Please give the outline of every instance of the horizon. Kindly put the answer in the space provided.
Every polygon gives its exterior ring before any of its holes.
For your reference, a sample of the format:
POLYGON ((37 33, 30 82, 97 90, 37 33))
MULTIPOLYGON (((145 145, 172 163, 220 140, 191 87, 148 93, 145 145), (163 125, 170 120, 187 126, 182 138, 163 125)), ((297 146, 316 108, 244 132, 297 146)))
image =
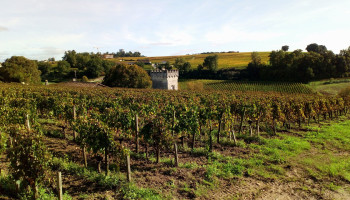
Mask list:
POLYGON ((219 2, 210 0, 177 1, 165 0, 153 0, 145 2, 140 0, 132 0, 127 2, 104 0, 96 2, 91 0, 64 1, 44 0, 30 0, 23 2, 19 0, 4 0, 0 9, 0 62, 15 55, 37 60, 45 60, 52 57, 60 61, 65 51, 72 50, 79 52, 116 52, 120 49, 127 51, 138 51, 143 55, 149 57, 171 56, 212 52, 232 51, 247 52, 268 52, 279 49, 284 45, 289 45, 289 52, 299 48, 304 51, 307 45, 313 43, 324 45, 335 53, 350 46, 350 21, 348 21, 350 2, 345 0, 336 0, 331 3, 324 0, 297 0, 286 2, 271 0, 264 1, 250 0, 244 2, 225 0, 219 2))

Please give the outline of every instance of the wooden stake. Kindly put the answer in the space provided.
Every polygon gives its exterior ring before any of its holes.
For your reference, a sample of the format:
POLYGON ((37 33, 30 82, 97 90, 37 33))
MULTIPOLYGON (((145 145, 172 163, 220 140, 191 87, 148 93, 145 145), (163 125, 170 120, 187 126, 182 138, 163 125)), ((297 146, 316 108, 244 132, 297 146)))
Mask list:
POLYGON ((62 181, 61 172, 58 172, 57 175, 57 184, 58 196, 58 200, 63 200, 62 184, 62 181))
POLYGON ((174 162, 175 167, 178 167, 178 150, 177 143, 176 140, 174 144, 175 158, 175 164, 174 162))
POLYGON ((213 150, 212 134, 212 125, 210 119, 209 122, 210 127, 209 136, 209 152, 212 152, 213 150))
POLYGON ((26 125, 29 132, 31 130, 30 126, 29 115, 28 113, 26 116, 26 125))
POLYGON ((130 160, 130 156, 128 153, 127 158, 127 181, 130 182, 131 182, 131 167, 130 160))
POLYGON ((87 167, 87 161, 86 148, 84 145, 82 151, 83 151, 84 165, 86 169, 87 167))
POLYGON ((105 152, 105 169, 106 167, 105 175, 108 176, 109 174, 109 161, 108 150, 106 147, 105 152))
MULTIPOLYGON (((75 123, 76 120, 76 107, 74 104, 73 109, 73 119, 75 123)), ((73 129, 73 135, 75 141, 77 136, 77 135, 75 131, 73 129)))
POLYGON ((135 118, 135 127, 136 131, 135 129, 136 133, 136 153, 139 153, 139 129, 138 120, 138 116, 136 113, 135 118))

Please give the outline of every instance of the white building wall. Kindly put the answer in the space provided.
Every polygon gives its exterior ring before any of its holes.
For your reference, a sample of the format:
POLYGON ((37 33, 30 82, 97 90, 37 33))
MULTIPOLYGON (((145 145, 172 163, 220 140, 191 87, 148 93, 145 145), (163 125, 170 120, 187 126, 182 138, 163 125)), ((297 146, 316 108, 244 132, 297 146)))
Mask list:
POLYGON ((176 70, 172 70, 166 71, 166 70, 164 71, 153 71, 150 73, 152 81, 152 88, 157 89, 178 90, 178 80, 179 72, 176 70))

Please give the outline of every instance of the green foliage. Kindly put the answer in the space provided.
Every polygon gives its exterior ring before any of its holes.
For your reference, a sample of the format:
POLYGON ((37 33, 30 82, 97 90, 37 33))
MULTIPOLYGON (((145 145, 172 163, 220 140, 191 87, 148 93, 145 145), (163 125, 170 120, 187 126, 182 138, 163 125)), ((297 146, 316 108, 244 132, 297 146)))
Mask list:
POLYGON ((215 180, 215 177, 224 178, 231 178, 235 176, 242 176, 246 168, 244 167, 242 162, 239 161, 241 160, 236 160, 234 161, 229 161, 225 163, 220 162, 218 161, 214 161, 211 163, 205 166, 206 171, 205 174, 205 180, 212 182, 215 180))
POLYGON ((7 60, 3 63, 3 67, 0 68, 0 80, 6 82, 22 82, 32 84, 39 84, 41 80, 40 76, 41 72, 38 70, 38 66, 36 62, 21 56, 13 56, 9 59, 5 59, 7 60))
POLYGON ((88 76, 83 76, 82 78, 82 82, 88 82, 90 80, 86 77, 88 76))
POLYGON ((211 55, 213 56, 208 56, 204 59, 203 66, 207 68, 209 70, 213 72, 216 72, 218 68, 218 55, 211 55))
POLYGON ((103 73, 105 69, 103 65, 103 61, 100 55, 91 55, 90 58, 89 62, 86 64, 86 68, 85 72, 86 76, 91 77, 89 78, 94 78, 98 77, 103 73))
POLYGON ((314 52, 318 53, 322 54, 320 53, 324 53, 328 50, 327 49, 324 45, 319 45, 315 43, 314 43, 307 45, 306 50, 309 52, 314 52))
MULTIPOLYGON (((95 78, 105 74, 106 73, 111 69, 114 64, 114 62, 106 60, 103 60, 101 55, 98 52, 98 54, 83 52, 85 53, 78 53, 74 50, 70 51, 66 51, 65 54, 62 59, 64 61, 69 63, 71 68, 67 71, 72 72, 68 75, 73 76, 72 69, 77 69, 78 71, 78 76, 81 77, 85 75, 86 76, 90 78, 95 78)), ((60 73, 55 76, 62 77, 60 78, 65 77, 64 74, 60 73)))
POLYGON ((86 167, 81 166, 78 164, 68 160, 64 159, 57 158, 53 158, 51 166, 52 169, 57 170, 65 171, 86 179, 90 181, 96 182, 99 186, 110 189, 113 189, 119 186, 122 180, 121 174, 117 173, 111 173, 107 176, 101 173, 99 173, 94 170, 85 168, 86 167))
POLYGON ((68 73, 69 74, 71 66, 70 65, 67 61, 61 61, 57 62, 57 67, 55 69, 56 76, 63 77, 67 77, 68 73))
POLYGON ((128 186, 124 187, 122 187, 120 192, 123 194, 123 199, 139 199, 154 200, 158 200, 163 199, 156 191, 149 189, 139 188, 133 184, 129 184, 128 186))
POLYGON ((282 50, 286 52, 289 50, 289 46, 287 45, 285 45, 281 47, 281 51, 282 50))
POLYGON ((261 63, 261 58, 258 52, 252 52, 251 55, 251 61, 252 59, 251 63, 254 65, 260 65, 261 63))
POLYGON ((52 71, 53 66, 48 62, 41 61, 39 62, 38 63, 38 68, 41 72, 41 79, 43 80, 48 79, 49 76, 52 71))
POLYGON ((75 50, 71 50, 73 51, 66 51, 62 59, 63 60, 68 62, 69 64, 70 62, 71 67, 74 68, 78 68, 77 65, 77 56, 76 56, 77 54, 75 50))
POLYGON ((269 64, 267 65, 257 64, 256 60, 252 58, 252 60, 248 65, 247 71, 243 72, 241 75, 252 80, 270 80, 268 81, 276 80, 281 81, 302 82, 306 83, 313 80, 327 79, 334 77, 344 77, 349 76, 350 62, 350 58, 349 49, 343 50, 336 56, 332 51, 328 51, 326 47, 322 45, 318 45, 314 43, 307 46, 307 53, 303 53, 300 49, 292 52, 288 52, 284 50, 272 51, 269 56, 269 64))
POLYGON ((6 176, 1 174, 0 177, 0 190, 2 194, 5 194, 9 196, 16 197, 17 190, 16 189, 16 184, 12 177, 10 176, 6 176))
POLYGON ((11 135, 13 138, 13 146, 7 149, 7 157, 10 161, 10 172, 14 179, 20 181, 23 188, 27 188, 29 185, 32 189, 32 191, 35 191, 35 187, 43 180, 46 174, 49 162, 49 156, 46 147, 42 141, 41 136, 36 133, 32 131, 28 131, 19 129, 11 129, 11 135))
POLYGON ((147 88, 151 87, 152 82, 149 76, 145 70, 140 67, 135 65, 129 66, 127 66, 122 64, 118 64, 117 66, 111 68, 111 69, 106 75, 104 79, 103 84, 104 84, 111 87, 119 87, 138 88, 147 88))
POLYGON ((185 59, 181 57, 175 59, 174 67, 180 70, 180 68, 184 65, 185 61, 185 59))

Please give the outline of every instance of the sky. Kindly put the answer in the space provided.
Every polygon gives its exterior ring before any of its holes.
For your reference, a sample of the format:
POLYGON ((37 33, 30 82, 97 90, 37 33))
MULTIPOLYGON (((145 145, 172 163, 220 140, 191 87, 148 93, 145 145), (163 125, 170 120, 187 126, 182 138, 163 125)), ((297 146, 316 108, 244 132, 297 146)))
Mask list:
POLYGON ((307 45, 313 43, 324 45, 335 53, 350 46, 350 0, 344 0, 243 0, 97 0, 0 0, 0 63, 12 56, 24 56, 31 59, 44 60, 53 57, 57 60, 61 60, 65 51, 72 50, 79 52, 116 52, 120 49, 127 51, 138 51, 147 56, 165 56, 191 54, 212 51, 238 51, 242 52, 278 50, 284 45, 288 45, 291 51, 297 49, 305 50, 307 45))

